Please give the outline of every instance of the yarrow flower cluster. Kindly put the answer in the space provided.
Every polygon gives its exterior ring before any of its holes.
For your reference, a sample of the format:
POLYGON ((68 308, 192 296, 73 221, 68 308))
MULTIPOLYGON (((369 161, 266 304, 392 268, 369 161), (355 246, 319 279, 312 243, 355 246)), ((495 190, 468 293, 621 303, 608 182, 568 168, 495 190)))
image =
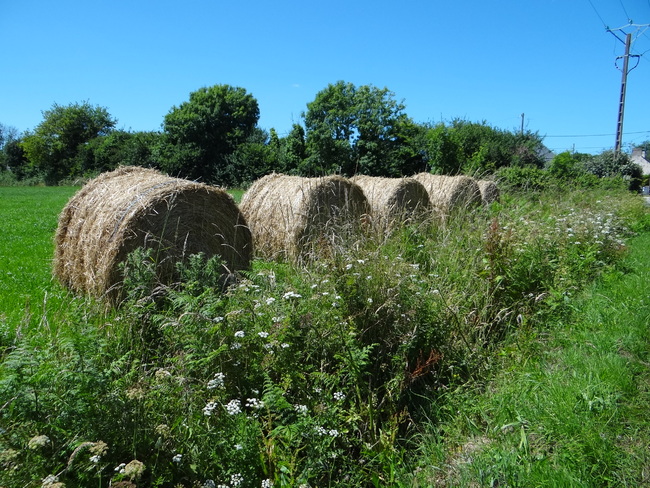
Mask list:
POLYGON ((224 384, 225 374, 220 372, 215 374, 213 379, 208 382, 207 387, 209 389, 223 388, 224 384))
POLYGON ((335 400, 340 401, 344 400, 346 397, 346 396, 343 392, 339 391, 338 391, 334 393, 333 396, 335 400))
POLYGON ((211 416, 213 412, 218 406, 219 405, 215 402, 209 401, 203 409, 203 414, 206 416, 211 416))
POLYGON ((294 409, 297 413, 302 414, 307 414, 308 411, 308 407, 305 405, 299 404, 295 404, 294 407, 294 409))
POLYGON ((264 407, 264 402, 256 398, 248 398, 246 403, 246 407, 257 409, 260 409, 264 407))
POLYGON ((271 488, 274 486, 273 482, 269 479, 264 479, 261 484, 261 488, 271 488))
POLYGON ((241 408, 241 404, 240 400, 236 399, 233 399, 225 406, 227 413, 231 415, 235 415, 240 413, 242 412, 241 408))
POLYGON ((302 295, 299 294, 292 291, 291 291, 284 293, 283 297, 285 300, 293 298, 302 298, 302 295))

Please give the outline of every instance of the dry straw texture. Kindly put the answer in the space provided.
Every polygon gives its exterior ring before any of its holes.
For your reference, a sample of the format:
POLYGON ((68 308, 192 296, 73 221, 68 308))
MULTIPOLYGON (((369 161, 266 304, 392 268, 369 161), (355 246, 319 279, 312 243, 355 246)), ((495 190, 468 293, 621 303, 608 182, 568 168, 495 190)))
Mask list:
POLYGON ((483 204, 488 205, 495 201, 499 201, 500 196, 500 192, 497 185, 494 181, 486 180, 477 180, 481 194, 483 204))
POLYGON ((388 230, 402 224, 418 220, 426 216, 431 211, 431 205, 427 191, 421 183, 412 178, 386 178, 361 175, 352 177, 352 181, 361 187, 372 209, 373 222, 379 229, 388 230))
POLYGON ((119 297, 122 278, 119 265, 137 247, 151 248, 158 265, 159 279, 168 282, 174 278, 175 262, 193 254, 204 253, 206 257, 221 256, 228 273, 248 268, 252 257, 252 238, 244 218, 230 195, 221 189, 198 183, 166 176, 154 170, 135 167, 122 167, 112 172, 106 173, 89 182, 71 198, 59 216, 53 274, 65 285, 77 291, 114 299, 119 297))
POLYGON ((428 192, 431 203, 435 211, 436 211, 444 217, 455 211, 476 206, 481 204, 481 194, 480 189, 476 181, 472 178, 465 176, 451 176, 435 175, 428 173, 419 173, 413 177, 422 184, 428 192))
POLYGON ((356 233, 364 219, 370 212, 370 208, 361 188, 349 180, 339 176, 315 178, 270 174, 256 181, 242 197, 240 208, 250 226, 256 251, 259 255, 267 258, 302 259, 330 251, 333 245, 343 242, 346 238, 356 233))

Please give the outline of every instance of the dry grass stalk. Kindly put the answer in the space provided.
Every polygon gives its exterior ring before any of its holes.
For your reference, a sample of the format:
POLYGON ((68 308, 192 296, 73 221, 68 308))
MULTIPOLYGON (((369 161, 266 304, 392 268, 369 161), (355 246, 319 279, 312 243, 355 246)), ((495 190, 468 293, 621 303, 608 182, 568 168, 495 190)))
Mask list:
POLYGON ((495 201, 499 201, 500 197, 500 192, 497 185, 494 181, 488 180, 477 180, 481 194, 483 204, 488 205, 495 201))
POLYGON ((423 185, 427 191, 434 210, 444 218, 448 216, 453 212, 464 209, 473 207, 481 204, 481 192, 476 180, 470 177, 461 175, 455 176, 434 175, 429 173, 419 173, 413 177, 423 185))
POLYGON ((387 178, 359 175, 352 178, 352 181, 361 187, 372 209, 373 222, 379 230, 386 231, 406 223, 420 220, 431 212, 431 205, 427 191, 421 183, 412 178, 387 178))
POLYGON ((273 173, 257 180, 241 198, 240 208, 250 226, 256 251, 261 256, 273 259, 277 258, 299 260, 330 251, 334 243, 339 243, 357 232, 370 211, 370 207, 361 189, 349 180, 339 176, 312 178, 282 175, 273 173))
POLYGON ((249 267, 252 256, 252 238, 244 218, 230 195, 221 189, 190 181, 169 177, 154 170, 137 167, 122 167, 114 171, 103 174, 88 183, 71 198, 60 215, 55 240, 54 275, 65 285, 77 291, 113 300, 119 297, 122 278, 119 266, 134 249, 141 247, 153 249, 161 281, 168 282, 174 278, 175 263, 192 254, 203 253, 207 259, 218 254, 224 262, 224 273, 230 273, 249 267))

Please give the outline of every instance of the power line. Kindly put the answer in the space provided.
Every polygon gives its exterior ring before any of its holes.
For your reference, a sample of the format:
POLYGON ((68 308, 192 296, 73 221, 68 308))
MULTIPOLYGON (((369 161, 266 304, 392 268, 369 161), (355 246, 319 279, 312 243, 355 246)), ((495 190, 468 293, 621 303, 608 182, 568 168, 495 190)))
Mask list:
MULTIPOLYGON (((547 135, 543 138, 567 138, 572 137, 570 138, 593 137, 606 137, 615 136, 616 134, 609 133, 607 134, 598 134, 576 135, 547 135)), ((645 130, 647 131, 627 132, 626 131, 626 135, 635 134, 646 134, 646 133, 650 134, 650 131, 645 130)))
POLYGON ((630 24, 632 23, 632 20, 629 15, 622 1, 623 0, 619 0, 619 2, 621 6, 622 7, 627 19, 630 24))
MULTIPOLYGON (((596 14, 605 28, 608 29, 608 27, 599 13, 593 4, 591 0, 587 0, 589 1, 589 3, 596 14)), ((650 3, 650 0, 648 0, 649 1, 650 3)))

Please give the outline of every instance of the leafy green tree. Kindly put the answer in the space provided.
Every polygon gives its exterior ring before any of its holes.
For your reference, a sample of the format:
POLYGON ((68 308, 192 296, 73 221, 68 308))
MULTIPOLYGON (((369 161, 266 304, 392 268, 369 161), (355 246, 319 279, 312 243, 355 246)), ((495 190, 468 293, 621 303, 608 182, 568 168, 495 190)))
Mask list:
POLYGON ((92 106, 87 102, 61 106, 55 103, 50 110, 43 112, 44 119, 33 132, 28 132, 22 142, 22 147, 31 165, 37 170, 43 173, 47 184, 55 184, 65 178, 79 176, 84 168, 80 168, 78 156, 84 145, 96 138, 110 133, 116 124, 116 120, 112 118, 105 108, 97 106, 92 106))
POLYGON ((269 133, 257 127, 245 142, 239 145, 227 159, 227 164, 218 175, 220 183, 227 186, 241 186, 249 184, 267 174, 278 170, 277 151, 273 146, 279 144, 279 140, 274 142, 269 140, 269 133))
POLYGON ((439 123, 431 127, 423 126, 419 143, 421 151, 430 171, 436 174, 454 175, 462 172, 462 161, 458 144, 452 137, 450 128, 443 123, 439 123))
POLYGON ((370 85, 364 85, 357 87, 351 83, 340 81, 329 85, 317 94, 315 100, 307 105, 307 112, 303 114, 305 122, 308 159, 302 166, 302 171, 311 174, 322 174, 338 172, 348 175, 359 173, 383 176, 399 176, 401 172, 401 155, 406 143, 403 136, 403 127, 411 121, 404 112, 405 106, 394 99, 394 94, 386 88, 380 89, 370 85))
POLYGON ((477 123, 455 118, 450 125, 450 136, 459 149, 459 157, 463 164, 462 171, 466 173, 483 172, 493 172, 499 168, 509 166, 526 166, 543 167, 543 161, 540 155, 542 140, 538 134, 529 132, 523 134, 506 131, 489 126, 485 121, 477 123))
POLYGON ((20 145, 21 141, 16 128, 0 123, 0 172, 7 171, 16 179, 23 179, 26 175, 26 161, 23 150, 20 145))
POLYGON ((116 130, 107 135, 94 138, 80 150, 77 157, 79 166, 84 174, 90 174, 113 170, 120 165, 129 165, 147 167, 157 167, 153 156, 153 152, 160 138, 160 134, 156 132, 129 132, 121 130, 116 130))
POLYGON ((231 165, 229 158, 235 151, 239 145, 247 141, 256 127, 259 117, 259 109, 257 100, 243 88, 226 85, 216 85, 211 87, 204 87, 190 94, 189 101, 183 103, 178 107, 173 107, 163 120, 164 136, 157 154, 163 169, 170 173, 190 178, 225 184, 238 176, 232 175, 228 169, 231 165))
POLYGON ((300 169, 307 156, 306 148, 305 131, 301 125, 294 123, 290 132, 280 142, 281 145, 280 150, 279 164, 280 170, 291 174, 300 173, 300 169))
POLYGON ((610 177, 621 176, 629 182, 628 186, 630 190, 636 191, 641 188, 642 174, 642 170, 640 166, 632 162, 629 156, 625 153, 608 150, 583 163, 585 170, 599 177, 610 177))

